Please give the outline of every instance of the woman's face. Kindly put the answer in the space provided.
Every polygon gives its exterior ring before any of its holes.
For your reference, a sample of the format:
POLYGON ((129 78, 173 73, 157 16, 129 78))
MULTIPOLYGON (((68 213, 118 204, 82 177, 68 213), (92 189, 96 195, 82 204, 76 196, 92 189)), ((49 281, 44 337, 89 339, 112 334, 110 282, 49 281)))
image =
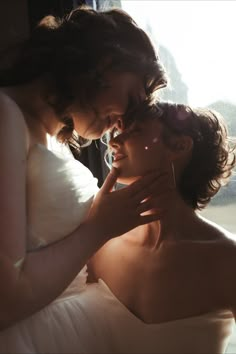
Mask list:
POLYGON ((150 171, 155 170, 166 171, 169 167, 170 164, 168 156, 169 149, 164 145, 161 135, 163 126, 158 119, 147 119, 143 121, 133 123, 132 126, 114 138, 110 140, 109 145, 112 151, 113 159, 113 166, 119 169, 120 173, 118 182, 125 184, 128 184, 134 181, 138 177, 143 175, 150 171))
POLYGON ((104 75, 104 86, 97 95, 89 110, 83 112, 75 103, 70 109, 70 115, 73 119, 74 127, 78 134, 84 138, 89 139, 98 139, 108 130, 117 124, 122 124, 122 119, 130 103, 133 102, 138 103, 146 98, 142 77, 132 73, 111 73, 111 72, 104 75))

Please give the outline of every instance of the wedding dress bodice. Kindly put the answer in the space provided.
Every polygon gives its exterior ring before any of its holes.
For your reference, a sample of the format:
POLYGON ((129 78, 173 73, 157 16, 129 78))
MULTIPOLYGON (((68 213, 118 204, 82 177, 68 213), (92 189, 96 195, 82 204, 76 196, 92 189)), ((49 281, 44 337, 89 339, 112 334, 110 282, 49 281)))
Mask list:
POLYGON ((91 205, 94 195, 98 190, 97 181, 88 169, 78 161, 73 158, 66 146, 60 152, 50 151, 44 145, 37 144, 31 150, 29 154, 27 168, 27 214, 28 233, 27 244, 28 250, 32 250, 41 247, 59 240, 67 236, 78 227, 81 222, 85 217, 91 205))

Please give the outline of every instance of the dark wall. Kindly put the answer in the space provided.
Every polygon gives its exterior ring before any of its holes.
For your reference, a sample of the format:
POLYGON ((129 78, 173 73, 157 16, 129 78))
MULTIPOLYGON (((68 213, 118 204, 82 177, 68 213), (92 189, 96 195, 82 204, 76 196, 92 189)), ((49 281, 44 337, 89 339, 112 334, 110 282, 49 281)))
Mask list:
POLYGON ((27 0, 8 0, 0 1, 0 49, 2 50, 6 47, 27 37, 29 33, 28 8, 28 4, 27 0))
POLYGON ((65 13, 69 12, 73 7, 73 0, 4 0, 0 2, 0 49, 3 49, 8 46, 23 39, 27 38, 30 30, 40 19, 46 15, 50 14, 58 16, 61 16, 65 13))
POLYGON ((40 19, 41 19, 46 15, 62 16, 72 10, 73 6, 73 0, 28 0, 29 18, 29 20, 30 28, 34 27, 40 19))

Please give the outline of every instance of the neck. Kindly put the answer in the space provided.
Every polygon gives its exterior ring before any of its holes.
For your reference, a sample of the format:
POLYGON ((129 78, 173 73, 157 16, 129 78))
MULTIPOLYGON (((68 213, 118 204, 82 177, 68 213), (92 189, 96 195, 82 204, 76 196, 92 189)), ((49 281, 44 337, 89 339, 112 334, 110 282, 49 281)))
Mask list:
POLYGON ((175 190, 170 200, 169 206, 162 217, 160 221, 153 222, 145 225, 140 226, 121 237, 123 237, 142 246, 147 247, 154 250, 159 248, 161 242, 165 241, 194 240, 194 235, 193 231, 200 225, 201 219, 197 215, 194 210, 185 203, 175 190))
POLYGON ((193 232, 195 225, 199 223, 200 220, 194 209, 187 205, 176 191, 174 191, 169 208, 164 214, 161 223, 160 238, 160 242, 164 240, 191 240, 193 236, 193 232))

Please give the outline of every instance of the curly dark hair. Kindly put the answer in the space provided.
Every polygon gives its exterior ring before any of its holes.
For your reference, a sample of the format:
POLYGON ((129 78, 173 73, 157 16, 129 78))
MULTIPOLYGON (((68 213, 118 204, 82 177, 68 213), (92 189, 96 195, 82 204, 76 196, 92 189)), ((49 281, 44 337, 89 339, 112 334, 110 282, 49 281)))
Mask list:
POLYGON ((190 136, 193 141, 193 145, 191 157, 183 172, 178 185, 178 188, 183 200, 195 210, 201 210, 208 204, 211 199, 219 190, 221 186, 227 184, 235 166, 236 155, 235 154, 235 141, 228 136, 228 131, 226 123, 221 114, 213 110, 202 108, 193 108, 186 105, 167 102, 158 102, 155 104, 147 100, 134 108, 126 118, 127 126, 135 120, 144 120, 148 118, 159 119, 164 128, 162 134, 163 141, 169 148, 174 149, 171 143, 171 137, 174 135, 183 135, 190 136))
POLYGON ((109 70, 113 71, 132 72, 142 76, 147 96, 151 97, 155 90, 167 85, 167 77, 151 42, 146 34, 127 13, 119 9, 101 12, 83 6, 74 10, 63 18, 56 18, 52 16, 47 16, 41 20, 37 27, 33 30, 29 39, 19 45, 16 55, 7 58, 5 67, 0 68, 0 86, 18 85, 28 83, 38 78, 43 77, 47 78, 47 86, 45 94, 45 98, 66 125, 59 134, 60 140, 74 142, 72 134, 74 129, 72 121, 69 117, 64 116, 64 111, 77 99, 82 107, 88 107, 98 92, 103 82, 103 74, 109 70))

